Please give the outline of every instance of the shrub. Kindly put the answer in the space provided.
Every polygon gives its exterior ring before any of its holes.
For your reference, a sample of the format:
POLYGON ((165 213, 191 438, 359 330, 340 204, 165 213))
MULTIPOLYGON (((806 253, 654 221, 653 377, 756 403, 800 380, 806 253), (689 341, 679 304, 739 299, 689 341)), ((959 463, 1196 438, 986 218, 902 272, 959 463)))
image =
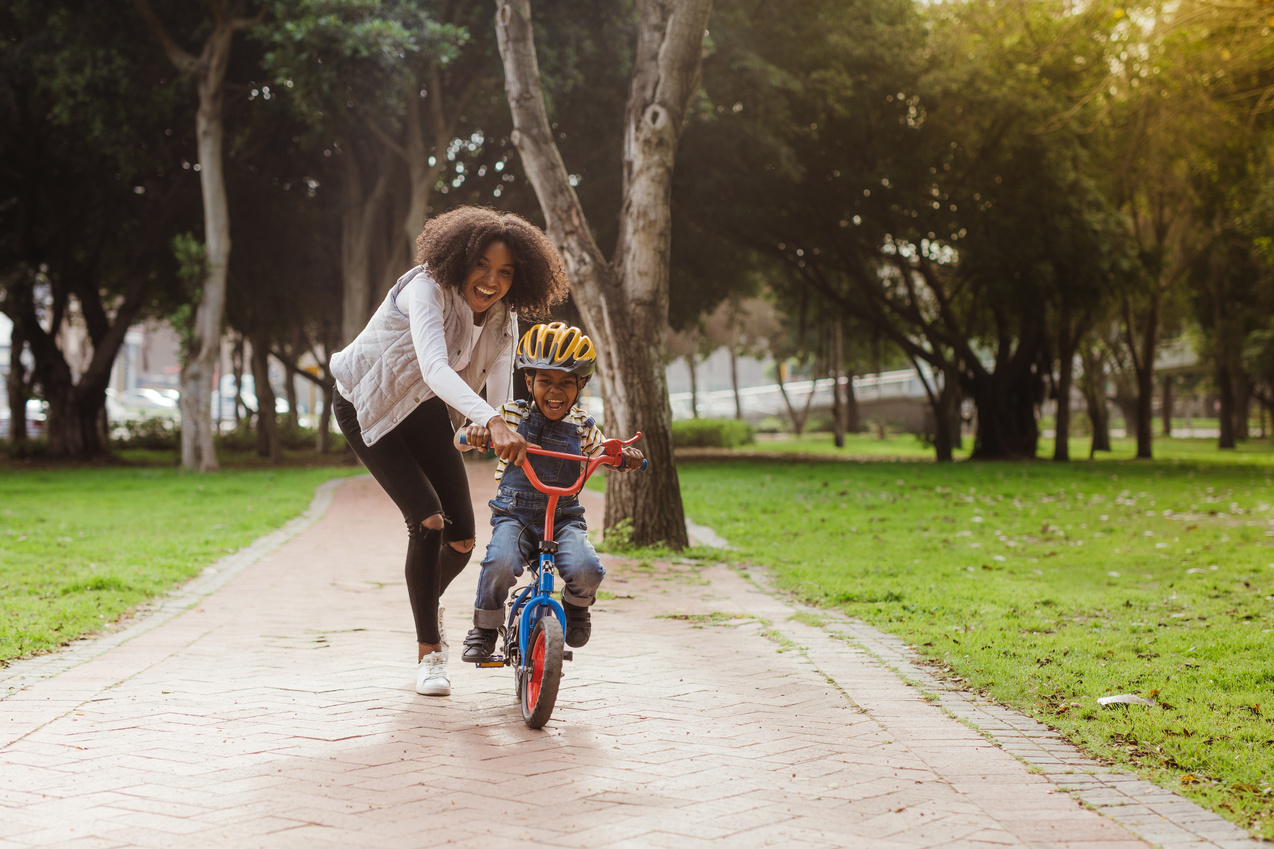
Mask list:
MULTIPOLYGON (((216 438, 217 448, 226 450, 250 452, 256 449, 256 427, 247 419, 233 430, 219 434, 216 438)), ((313 428, 289 426, 286 421, 279 421, 280 443, 285 450, 304 451, 313 451, 317 442, 317 430, 313 428)), ((343 435, 339 432, 332 432, 329 436, 329 453, 343 451, 345 447, 343 435)))
POLYGON ((745 421, 730 419, 690 419, 672 422, 672 433, 674 446, 679 448, 690 447, 702 447, 733 448, 756 441, 753 427, 745 421))
POLYGON ((46 437, 28 437, 25 441, 13 443, 6 440, 0 440, 0 444, 10 459, 16 460, 35 459, 43 457, 47 454, 48 442, 46 437))
POLYGON ((217 449, 232 451, 255 451, 256 441, 255 429, 249 424, 249 419, 245 418, 236 429, 218 434, 213 438, 217 449))
POLYGON ((171 450, 180 447, 180 424, 171 418, 161 417, 151 417, 140 419, 123 421, 114 426, 115 435, 112 440, 113 446, 124 449, 171 450))
POLYGON ((776 416, 767 416, 755 427, 756 433, 773 434, 788 433, 791 429, 790 420, 776 416))
POLYGON ((835 423, 834 418, 830 415, 819 415, 810 415, 803 429, 805 433, 829 433, 835 431, 835 423))

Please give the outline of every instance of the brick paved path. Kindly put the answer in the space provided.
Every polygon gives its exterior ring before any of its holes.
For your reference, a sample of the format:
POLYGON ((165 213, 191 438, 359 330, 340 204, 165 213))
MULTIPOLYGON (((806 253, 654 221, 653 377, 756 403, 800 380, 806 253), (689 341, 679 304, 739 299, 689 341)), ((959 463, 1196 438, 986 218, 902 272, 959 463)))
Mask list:
MULTIPOLYGON (((0 671, 0 847, 398 847, 507 845, 557 847, 1072 847, 1076 849, 1259 845, 1226 823, 1128 776, 1106 775, 1030 721, 948 690, 910 666, 905 647, 863 626, 834 617, 816 628, 790 604, 763 590, 764 578, 727 569, 609 564, 612 598, 599 602, 593 641, 569 663, 554 718, 542 732, 522 725, 508 670, 480 670, 452 661, 453 696, 433 699, 413 693, 414 641, 400 570, 404 534, 397 513, 368 477, 331 487, 331 502, 312 509, 323 516, 239 554, 118 633, 0 671), (1085 808, 1058 786, 1074 787, 1117 820, 1085 808), (994 746, 969 723, 988 728, 1005 746, 994 746), (1033 772, 1010 752, 1041 765, 1033 772), (906 685, 888 666, 920 685, 906 685)), ((469 617, 475 568, 447 595, 447 623, 457 654, 469 617)), ((490 467, 473 464, 475 498, 484 516, 490 467)))

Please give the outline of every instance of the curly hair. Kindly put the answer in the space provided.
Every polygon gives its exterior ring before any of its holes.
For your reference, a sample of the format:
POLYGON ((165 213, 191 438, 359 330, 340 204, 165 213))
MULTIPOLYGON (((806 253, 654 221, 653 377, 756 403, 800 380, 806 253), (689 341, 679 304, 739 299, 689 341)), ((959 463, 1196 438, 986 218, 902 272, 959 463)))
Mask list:
POLYGON ((503 242, 513 254, 515 262, 513 282, 505 298, 506 303, 522 316, 547 316, 550 307, 566 299, 569 284, 560 255, 544 233, 519 215, 476 206, 462 206, 430 219, 417 239, 417 263, 427 265, 434 279, 441 285, 459 290, 490 244, 496 241, 503 242))

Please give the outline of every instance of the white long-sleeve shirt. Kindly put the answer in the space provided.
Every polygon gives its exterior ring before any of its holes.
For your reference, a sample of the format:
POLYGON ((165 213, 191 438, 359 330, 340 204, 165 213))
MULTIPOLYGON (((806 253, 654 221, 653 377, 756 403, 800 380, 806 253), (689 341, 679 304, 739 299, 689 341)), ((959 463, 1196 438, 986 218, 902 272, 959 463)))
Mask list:
MULTIPOLYGON (((461 336, 458 349, 453 352, 448 350, 443 320, 444 304, 442 287, 427 278, 412 285, 403 287, 395 299, 398 309, 408 315, 416 356, 426 388, 423 400, 436 396, 469 420, 487 423, 498 414, 495 407, 483 400, 460 376, 459 372, 469 365, 473 352, 485 325, 475 325, 469 320, 470 333, 461 336)), ((500 403, 510 397, 511 369, 494 369, 486 384, 488 397, 500 403)))

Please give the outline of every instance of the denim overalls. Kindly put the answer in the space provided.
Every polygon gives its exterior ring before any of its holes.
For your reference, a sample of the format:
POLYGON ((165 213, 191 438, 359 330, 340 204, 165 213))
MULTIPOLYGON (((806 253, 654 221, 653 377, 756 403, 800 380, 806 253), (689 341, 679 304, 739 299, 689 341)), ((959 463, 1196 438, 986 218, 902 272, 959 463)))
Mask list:
MULTIPOLYGON (((548 496, 535 489, 520 466, 506 465, 496 497, 491 502, 493 535, 482 562, 475 605, 475 627, 500 629, 505 623, 505 605, 510 591, 523 571, 524 563, 536 556, 536 545, 542 537, 548 496)), ((579 606, 592 605, 605 571, 587 535, 583 509, 576 497, 559 499, 554 521, 554 536, 559 545, 555 560, 557 571, 563 582, 562 601, 579 606)), ((580 454, 582 439, 595 424, 591 416, 582 424, 547 419, 535 406, 519 401, 525 412, 517 431, 530 443, 556 452, 580 454)), ((582 463, 558 458, 527 455, 540 481, 547 486, 568 486, 574 484, 582 470, 582 463)))

